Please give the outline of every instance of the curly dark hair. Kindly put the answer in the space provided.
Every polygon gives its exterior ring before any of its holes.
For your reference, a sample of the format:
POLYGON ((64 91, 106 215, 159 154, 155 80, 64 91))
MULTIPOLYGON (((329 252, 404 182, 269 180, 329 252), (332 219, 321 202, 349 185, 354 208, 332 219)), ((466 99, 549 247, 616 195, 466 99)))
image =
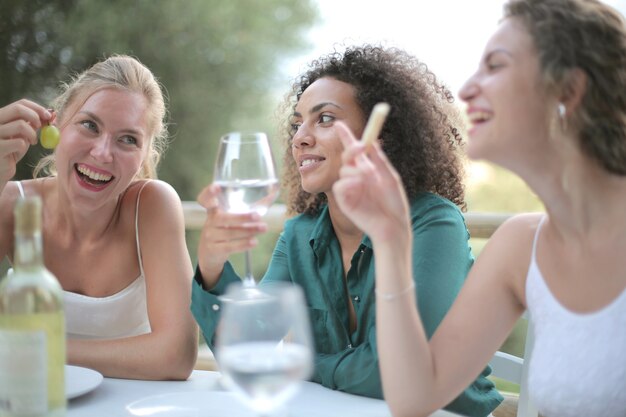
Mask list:
POLYGON ((610 173, 626 176, 626 93, 626 30, 624 19, 619 12, 597 0, 510 0, 504 7, 504 17, 518 19, 530 33, 539 56, 544 85, 548 91, 557 94, 567 91, 572 70, 579 69, 587 75, 586 89, 580 106, 568 120, 567 125, 577 130, 580 147, 610 173))
MULTIPOLYGON (((371 45, 349 47, 343 53, 334 52, 311 62, 307 71, 296 79, 287 97, 286 104, 292 114, 298 101, 305 90, 318 79, 328 77, 350 84, 354 87, 356 101, 366 118, 378 102, 390 103, 391 110, 381 132, 382 148, 401 177, 409 200, 424 190, 448 199, 465 211, 466 205, 464 199, 463 168, 460 152, 463 140, 461 132, 463 125, 458 109, 453 104, 454 98, 448 89, 442 85, 424 63, 400 49, 371 45)), ((287 147, 284 157, 283 187, 286 192, 289 212, 315 214, 327 200, 325 194, 312 195, 302 189, 299 172, 291 153, 291 142, 294 134, 287 119, 282 130, 287 147)))

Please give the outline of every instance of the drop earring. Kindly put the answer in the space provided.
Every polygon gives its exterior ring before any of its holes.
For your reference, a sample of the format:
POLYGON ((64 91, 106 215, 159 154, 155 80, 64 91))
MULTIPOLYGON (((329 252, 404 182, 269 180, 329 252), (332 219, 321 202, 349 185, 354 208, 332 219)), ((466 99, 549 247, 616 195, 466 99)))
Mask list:
POLYGON ((567 127, 567 120, 566 118, 567 110, 566 106, 562 103, 559 103, 557 107, 560 124, 563 131, 565 131, 567 127))

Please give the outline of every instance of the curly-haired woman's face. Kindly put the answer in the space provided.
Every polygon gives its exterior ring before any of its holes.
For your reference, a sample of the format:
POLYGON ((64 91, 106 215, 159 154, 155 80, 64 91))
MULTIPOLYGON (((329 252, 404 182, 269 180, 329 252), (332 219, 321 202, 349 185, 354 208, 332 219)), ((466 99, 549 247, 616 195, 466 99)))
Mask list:
POLYGON ((356 102, 354 87, 350 84, 331 78, 321 78, 312 83, 302 94, 296 106, 292 122, 295 132, 293 137, 292 154, 299 171, 303 189, 310 194, 324 193, 328 196, 334 183, 338 178, 341 162, 342 144, 334 129, 334 121, 341 120, 348 125, 357 137, 361 136, 364 126, 364 118, 362 110, 356 102))
POLYGON ((484 158, 508 167, 518 164, 511 159, 527 160, 528 157, 536 157, 538 144, 546 141, 546 137, 549 132, 550 110, 556 111, 556 104, 547 99, 546 93, 541 89, 541 80, 539 59, 531 37, 523 25, 513 19, 505 19, 487 44, 477 72, 468 80, 459 93, 461 99, 467 103, 467 112, 470 125, 467 153, 472 158, 484 158))

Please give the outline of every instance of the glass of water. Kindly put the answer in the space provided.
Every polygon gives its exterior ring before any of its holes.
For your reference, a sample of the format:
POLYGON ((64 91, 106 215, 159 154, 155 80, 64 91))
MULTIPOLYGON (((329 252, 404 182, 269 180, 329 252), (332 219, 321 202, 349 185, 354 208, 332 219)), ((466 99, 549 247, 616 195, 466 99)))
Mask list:
MULTIPOLYGON (((221 192, 219 196, 220 206, 225 210, 232 213, 243 213, 256 212, 263 216, 279 195, 279 183, 267 135, 259 132, 255 133, 232 132, 221 137, 214 172, 214 181, 220 188, 221 192)), ((245 252, 246 275, 243 281, 244 286, 251 287, 256 285, 251 269, 250 251, 245 252)))
POLYGON ((313 367, 313 351, 310 324, 302 291, 298 286, 285 283, 269 283, 257 287, 259 294, 251 299, 241 285, 232 285, 227 292, 228 301, 224 303, 216 342, 216 357, 226 385, 234 391, 240 399, 261 416, 269 416, 296 392, 300 382, 310 377, 313 367))

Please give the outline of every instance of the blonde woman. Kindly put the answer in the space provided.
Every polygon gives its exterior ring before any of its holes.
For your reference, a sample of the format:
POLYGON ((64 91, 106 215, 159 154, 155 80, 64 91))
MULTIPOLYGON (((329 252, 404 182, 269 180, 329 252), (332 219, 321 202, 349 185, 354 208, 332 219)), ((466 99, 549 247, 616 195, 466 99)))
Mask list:
POLYGON ((184 237, 184 225, 181 203, 175 190, 164 182, 156 180, 156 167, 166 134, 164 120, 166 109, 161 88, 150 70, 132 57, 114 56, 94 65, 71 81, 54 103, 54 114, 32 101, 21 100, 0 109, 0 257, 13 256, 13 206, 20 195, 40 195, 43 202, 43 236, 45 265, 59 280, 64 290, 68 341, 68 363, 93 368, 110 377, 146 379, 187 379, 195 362, 197 343, 197 330, 188 307, 191 285, 192 268, 184 237), (61 140, 54 152, 39 163, 36 172, 47 172, 47 176, 19 182, 11 181, 17 164, 29 147, 37 143, 36 129, 51 122, 60 128, 61 140))

